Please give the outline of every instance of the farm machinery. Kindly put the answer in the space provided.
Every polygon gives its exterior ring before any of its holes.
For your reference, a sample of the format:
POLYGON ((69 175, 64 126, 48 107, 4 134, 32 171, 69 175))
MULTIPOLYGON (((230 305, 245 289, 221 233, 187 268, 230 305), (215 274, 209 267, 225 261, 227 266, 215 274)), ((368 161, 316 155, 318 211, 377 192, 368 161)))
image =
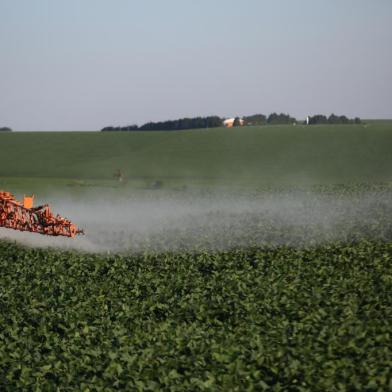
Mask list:
POLYGON ((16 200, 12 193, 0 191, 0 227, 10 228, 15 230, 33 232, 51 236, 59 236, 74 237, 79 234, 84 234, 83 230, 78 229, 78 227, 69 220, 58 215, 54 215, 47 204, 35 207, 33 207, 34 196, 24 196, 23 203, 16 200))

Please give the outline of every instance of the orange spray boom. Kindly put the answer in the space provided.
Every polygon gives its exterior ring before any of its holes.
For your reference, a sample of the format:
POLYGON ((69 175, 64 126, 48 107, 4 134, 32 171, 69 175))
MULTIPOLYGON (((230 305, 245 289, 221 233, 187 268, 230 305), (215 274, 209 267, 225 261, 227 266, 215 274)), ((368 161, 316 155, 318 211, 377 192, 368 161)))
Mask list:
POLYGON ((74 237, 79 234, 84 234, 83 230, 79 230, 75 224, 59 215, 54 216, 47 204, 35 207, 33 207, 34 196, 24 196, 23 203, 17 201, 11 193, 0 191, 0 227, 4 227, 21 231, 28 231, 53 236, 59 236, 74 237))

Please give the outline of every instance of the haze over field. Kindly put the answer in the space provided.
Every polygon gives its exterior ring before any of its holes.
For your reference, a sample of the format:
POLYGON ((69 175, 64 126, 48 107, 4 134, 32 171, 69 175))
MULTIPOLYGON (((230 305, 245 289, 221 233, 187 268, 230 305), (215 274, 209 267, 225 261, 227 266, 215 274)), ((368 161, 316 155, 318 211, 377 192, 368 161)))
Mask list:
POLYGON ((66 215, 86 231, 86 235, 71 239, 60 237, 52 237, 0 228, 0 236, 31 246, 54 247, 96 252, 125 252, 197 250, 228 250, 240 247, 289 245, 301 247, 335 241, 344 241, 361 238, 376 240, 390 240, 392 236, 392 227, 387 218, 392 212, 392 189, 376 190, 337 197, 336 194, 297 191, 247 194, 231 194, 215 192, 207 194, 176 194, 163 192, 155 194, 135 195, 131 197, 114 197, 109 193, 98 196, 94 193, 86 194, 84 198, 88 203, 76 199, 53 197, 52 210, 66 215))
POLYGON ((173 0, 163 1, 55 0, 0 0, 0 51, 2 58, 0 65, 0 126, 9 126, 16 130, 96 130, 108 125, 122 125, 190 116, 211 114, 235 116, 262 112, 285 111, 299 118, 314 113, 343 113, 351 117, 372 118, 392 118, 392 53, 390 49, 392 38, 392 2, 388 0, 369 1, 365 0, 297 1, 173 0))

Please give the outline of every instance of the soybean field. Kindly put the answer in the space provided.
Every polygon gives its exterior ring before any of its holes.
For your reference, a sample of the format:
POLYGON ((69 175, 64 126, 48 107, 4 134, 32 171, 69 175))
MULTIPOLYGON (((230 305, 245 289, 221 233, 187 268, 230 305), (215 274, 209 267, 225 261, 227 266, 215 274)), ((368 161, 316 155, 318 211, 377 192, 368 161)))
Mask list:
POLYGON ((95 133, 13 133, 0 135, 0 188, 21 196, 34 192, 38 202, 49 202, 55 211, 67 216, 86 230, 86 236, 74 239, 49 238, 0 228, 0 390, 184 391, 392 391, 392 156, 392 122, 369 122, 364 125, 326 126, 279 126, 163 132, 95 133))

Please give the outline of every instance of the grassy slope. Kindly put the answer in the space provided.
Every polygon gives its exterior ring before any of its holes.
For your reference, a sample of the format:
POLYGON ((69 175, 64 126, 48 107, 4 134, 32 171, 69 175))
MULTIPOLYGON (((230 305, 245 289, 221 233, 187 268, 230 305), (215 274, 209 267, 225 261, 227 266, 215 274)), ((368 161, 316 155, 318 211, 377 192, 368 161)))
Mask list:
POLYGON ((144 181, 163 180, 165 184, 187 185, 194 184, 234 183, 251 185, 270 183, 280 184, 313 183, 340 183, 370 181, 390 181, 392 176, 392 122, 371 122, 366 127, 354 125, 338 126, 279 126, 253 127, 238 129, 216 129, 173 132, 138 132, 116 133, 61 132, 45 133, 34 132, 0 134, 0 185, 5 186, 14 178, 47 178, 40 181, 56 184, 56 179, 94 179, 100 181, 112 181, 115 170, 120 168, 131 181, 144 181))

